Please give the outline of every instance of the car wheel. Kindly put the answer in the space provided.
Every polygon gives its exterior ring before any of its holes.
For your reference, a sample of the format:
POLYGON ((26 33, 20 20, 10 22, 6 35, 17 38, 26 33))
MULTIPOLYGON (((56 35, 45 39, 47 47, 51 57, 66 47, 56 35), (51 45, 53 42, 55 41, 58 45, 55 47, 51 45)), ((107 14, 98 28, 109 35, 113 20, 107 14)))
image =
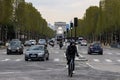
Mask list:
POLYGON ((49 60, 49 56, 45 59, 48 60, 49 60))
POLYGON ((23 54, 23 52, 19 53, 22 54, 23 54))
POLYGON ((7 52, 7 55, 11 54, 7 52))
POLYGON ((44 56, 42 60, 45 61, 46 61, 46 57, 44 56))
POLYGON ((101 55, 103 55, 103 52, 98 53, 101 55))
POLYGON ((28 61, 27 57, 26 59, 25 57, 25 61, 28 61))
POLYGON ((91 52, 88 52, 88 54, 91 54, 91 52))

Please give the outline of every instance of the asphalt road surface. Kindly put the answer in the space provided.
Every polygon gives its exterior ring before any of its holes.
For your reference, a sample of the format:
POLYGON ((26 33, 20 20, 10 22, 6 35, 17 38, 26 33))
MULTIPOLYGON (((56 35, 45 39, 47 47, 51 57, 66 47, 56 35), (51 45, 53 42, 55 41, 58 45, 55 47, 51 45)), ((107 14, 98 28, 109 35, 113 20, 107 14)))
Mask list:
POLYGON ((49 54, 50 52, 50 57, 49 61, 24 61, 24 54, 22 55, 6 55, 6 49, 0 49, 0 80, 120 80, 120 67, 119 69, 120 63, 120 50, 116 49, 106 48, 104 50, 104 55, 88 55, 87 52, 87 47, 78 45, 80 55, 84 58, 88 60, 88 61, 81 60, 76 60, 76 67, 75 71, 76 71, 72 78, 68 77, 67 72, 66 63, 66 59, 64 55, 65 50, 65 46, 64 48, 60 50, 58 45, 57 45, 54 47, 48 46, 49 54))

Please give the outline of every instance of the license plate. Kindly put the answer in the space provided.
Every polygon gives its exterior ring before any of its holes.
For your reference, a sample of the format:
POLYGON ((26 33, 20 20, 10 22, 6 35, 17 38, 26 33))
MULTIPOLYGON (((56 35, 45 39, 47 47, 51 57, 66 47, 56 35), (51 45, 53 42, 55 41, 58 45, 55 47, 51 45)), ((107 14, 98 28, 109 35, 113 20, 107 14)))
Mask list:
POLYGON ((94 52, 98 52, 100 51, 96 51, 94 52))
POLYGON ((12 50, 12 52, 15 52, 17 50, 12 50))
POLYGON ((31 55, 31 57, 36 57, 36 55, 31 55))

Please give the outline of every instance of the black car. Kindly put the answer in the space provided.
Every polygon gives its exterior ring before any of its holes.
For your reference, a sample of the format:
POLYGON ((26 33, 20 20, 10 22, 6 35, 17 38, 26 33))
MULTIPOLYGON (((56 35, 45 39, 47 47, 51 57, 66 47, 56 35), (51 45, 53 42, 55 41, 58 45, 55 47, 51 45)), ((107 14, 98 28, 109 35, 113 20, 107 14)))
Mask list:
POLYGON ((32 60, 41 60, 46 61, 44 60, 49 60, 49 53, 45 45, 34 45, 30 47, 26 50, 25 55, 25 61, 32 60))
POLYGON ((53 48, 55 44, 53 40, 50 40, 49 42, 49 46, 50 44, 53 48))
POLYGON ((21 41, 12 41, 14 40, 10 41, 10 42, 7 48, 7 54, 23 54, 23 45, 21 41))
POLYGON ((90 46, 88 48, 88 54, 99 53, 97 54, 103 55, 103 49, 100 43, 98 42, 97 42, 90 44, 90 46))
POLYGON ((0 46, 5 44, 4 43, 4 42, 0 40, 0 46))
POLYGON ((31 41, 27 40, 29 41, 25 41, 24 46, 31 46, 32 45, 31 41))

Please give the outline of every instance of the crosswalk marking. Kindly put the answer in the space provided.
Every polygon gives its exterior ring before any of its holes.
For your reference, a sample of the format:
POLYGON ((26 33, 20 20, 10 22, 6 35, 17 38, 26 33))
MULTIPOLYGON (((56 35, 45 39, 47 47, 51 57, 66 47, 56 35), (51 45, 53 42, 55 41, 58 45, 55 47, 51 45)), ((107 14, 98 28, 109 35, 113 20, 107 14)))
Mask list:
POLYGON ((120 55, 120 53, 116 53, 116 55, 120 55))
POLYGON ((3 59, 5 60, 1 60, 4 61, 9 61, 11 59, 3 59))
POLYGON ((14 61, 21 61, 21 59, 17 59, 14 61))
POLYGON ((60 52, 57 51, 54 53, 58 54, 60 52))
MULTIPOLYGON (((0 60, 0 61, 5 62, 10 61, 14 61, 18 62, 24 60, 22 59, 11 59, 5 58, 7 59, 0 60)), ((105 59, 102 61, 110 63, 115 62, 110 59, 105 59)), ((52 60, 55 62, 58 62, 63 61, 58 58, 56 58, 52 60)), ((102 62, 100 60, 95 58, 95 59, 92 60, 95 62, 99 62, 97 63, 102 62)), ((116 60, 116 61, 120 63, 120 59, 116 60)))
POLYGON ((22 61, 22 59, 14 59, 16 60, 8 59, 2 59, 4 60, 0 60, 0 61, 4 62, 9 61, 22 61))
POLYGON ((106 62, 111 62, 113 61, 109 59, 105 59, 106 62))
POLYGON ((60 60, 61 59, 57 58, 53 60, 56 62, 59 62, 60 60))
POLYGON ((116 60, 119 62, 120 62, 120 60, 116 60))
POLYGON ((114 53, 108 53, 106 54, 112 55, 114 53))
POLYGON ((96 62, 100 62, 100 60, 98 59, 92 59, 96 62))

